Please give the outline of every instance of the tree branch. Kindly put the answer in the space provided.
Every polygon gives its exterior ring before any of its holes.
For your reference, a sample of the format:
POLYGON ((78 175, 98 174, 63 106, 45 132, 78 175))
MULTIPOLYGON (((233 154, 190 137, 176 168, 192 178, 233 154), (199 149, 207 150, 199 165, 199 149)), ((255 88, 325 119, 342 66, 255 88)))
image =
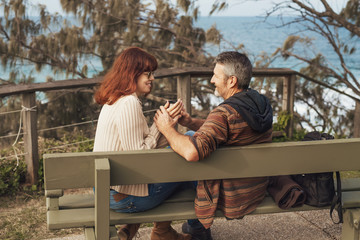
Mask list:
MULTIPOLYGON (((351 32, 360 37, 360 27, 348 21, 343 17, 338 14, 335 13, 326 0, 321 0, 322 3, 325 9, 325 11, 323 12, 319 12, 314 9, 309 7, 298 0, 291 0, 300 7, 313 14, 320 18, 324 18, 327 17, 337 22, 342 26, 351 32)), ((331 21, 327 21, 327 24, 332 25, 331 21)))

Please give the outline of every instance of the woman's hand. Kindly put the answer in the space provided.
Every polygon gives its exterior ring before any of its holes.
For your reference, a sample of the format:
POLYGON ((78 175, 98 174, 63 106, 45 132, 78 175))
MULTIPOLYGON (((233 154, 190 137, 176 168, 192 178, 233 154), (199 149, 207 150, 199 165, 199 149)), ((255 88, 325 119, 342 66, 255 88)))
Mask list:
POLYGON ((184 107, 182 100, 178 99, 176 103, 172 104, 171 105, 169 101, 166 102, 165 106, 164 104, 164 107, 167 111, 172 119, 173 118, 174 118, 181 114, 181 112, 184 107))
POLYGON ((172 118, 167 110, 164 106, 160 106, 160 107, 159 111, 158 109, 154 117, 154 121, 159 131, 164 134, 165 133, 170 129, 175 127, 179 118, 182 115, 178 114, 175 118, 172 118))

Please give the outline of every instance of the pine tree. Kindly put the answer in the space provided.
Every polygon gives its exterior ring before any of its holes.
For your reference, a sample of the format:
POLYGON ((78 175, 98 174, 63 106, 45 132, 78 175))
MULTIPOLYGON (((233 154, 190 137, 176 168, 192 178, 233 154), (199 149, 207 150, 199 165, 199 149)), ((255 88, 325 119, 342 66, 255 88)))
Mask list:
MULTIPOLYGON (((56 78, 58 73, 62 73, 65 78, 86 78, 104 74, 111 66, 117 55, 124 49, 130 46, 138 46, 153 54, 159 62, 159 68, 194 66, 209 66, 212 62, 212 56, 204 50, 204 43, 219 43, 220 33, 213 27, 207 32, 200 28, 193 26, 199 13, 195 0, 178 0, 176 4, 163 0, 157 0, 151 5, 149 1, 131 0, 122 1, 116 0, 60 0, 63 11, 69 15, 50 14, 44 5, 33 6, 30 1, 22 0, 3 0, 1 4, 3 15, 0 19, 0 45, 1 63, 3 67, 10 70, 10 78, 2 80, 0 84, 11 83, 29 83, 38 80, 31 76, 37 72, 52 70, 53 75, 49 75, 47 81, 52 81, 56 78), (29 74, 23 71, 21 64, 33 69, 29 74), (35 17, 30 10, 35 7, 37 10, 35 17)), ((48 102, 39 107, 40 111, 39 121, 44 128, 73 123, 85 117, 77 112, 86 113, 97 108, 93 106, 92 94, 80 93, 74 99, 70 94, 48 92, 45 97, 48 102), (51 119, 47 118, 45 113, 51 113, 51 119), (69 113, 72 108, 77 110, 69 113)), ((149 108, 156 107, 160 103, 153 102, 146 104, 149 108)))

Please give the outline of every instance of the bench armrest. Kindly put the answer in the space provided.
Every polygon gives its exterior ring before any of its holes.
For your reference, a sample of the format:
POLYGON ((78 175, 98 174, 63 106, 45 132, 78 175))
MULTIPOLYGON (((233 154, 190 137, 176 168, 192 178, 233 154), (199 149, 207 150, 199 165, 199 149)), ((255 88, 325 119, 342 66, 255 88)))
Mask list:
POLYGON ((101 159, 95 159, 95 233, 96 239, 109 239, 110 212, 110 208, 109 204, 110 198, 110 166, 109 161, 106 157, 101 159))

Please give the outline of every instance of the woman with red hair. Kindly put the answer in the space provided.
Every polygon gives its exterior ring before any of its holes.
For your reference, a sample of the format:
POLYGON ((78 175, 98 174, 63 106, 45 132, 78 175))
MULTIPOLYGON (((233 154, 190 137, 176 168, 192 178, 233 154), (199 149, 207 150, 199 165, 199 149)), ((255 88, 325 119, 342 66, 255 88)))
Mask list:
MULTIPOLYGON (((103 105, 99 117, 96 132, 94 146, 94 151, 124 151, 129 150, 152 149, 158 147, 160 133, 154 124, 149 128, 142 111, 141 103, 139 99, 140 96, 145 96, 150 93, 153 85, 154 77, 154 72, 157 68, 157 61, 153 56, 142 49, 137 47, 130 47, 123 51, 115 61, 112 67, 104 77, 99 89, 95 95, 96 102, 103 105)), ((158 205, 171 195, 183 183, 161 183, 157 184, 143 184, 111 186, 110 193, 110 208, 118 212, 124 212, 128 213, 145 211, 158 205)), ((170 222, 155 222, 151 235, 151 240, 176 240, 191 239, 191 235, 179 234, 171 227, 170 222)), ((140 224, 127 224, 118 232, 119 240, 125 240, 131 239, 135 236, 140 224)), ((183 105, 180 99, 174 105, 170 107, 168 101, 165 105, 165 107, 173 118, 179 118, 183 105)))

